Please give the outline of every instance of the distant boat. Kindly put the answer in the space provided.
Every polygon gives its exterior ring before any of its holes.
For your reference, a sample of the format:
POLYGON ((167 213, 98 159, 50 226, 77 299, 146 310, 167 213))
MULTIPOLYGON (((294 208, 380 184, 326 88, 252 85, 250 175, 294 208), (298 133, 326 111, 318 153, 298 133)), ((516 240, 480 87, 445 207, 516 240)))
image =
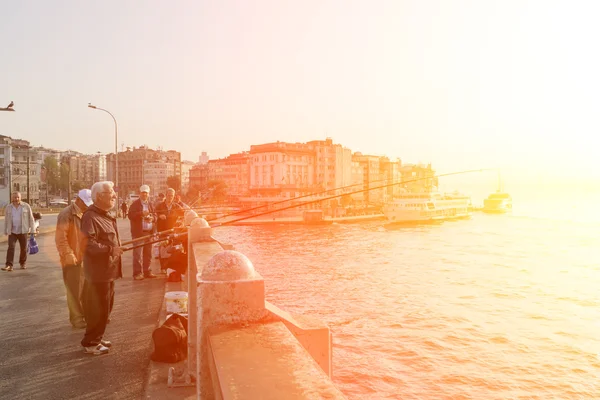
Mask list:
POLYGON ((443 194, 432 191, 420 193, 405 193, 398 195, 391 201, 384 204, 383 211, 388 220, 392 223, 411 223, 418 222, 423 223, 470 217, 471 213, 471 202, 469 197, 457 193, 449 194, 443 194))
POLYGON ((512 199, 511 195, 503 191, 500 176, 498 173, 498 188, 497 192, 489 195, 488 198, 484 199, 484 205, 482 211, 486 213, 506 213, 512 211, 512 199))

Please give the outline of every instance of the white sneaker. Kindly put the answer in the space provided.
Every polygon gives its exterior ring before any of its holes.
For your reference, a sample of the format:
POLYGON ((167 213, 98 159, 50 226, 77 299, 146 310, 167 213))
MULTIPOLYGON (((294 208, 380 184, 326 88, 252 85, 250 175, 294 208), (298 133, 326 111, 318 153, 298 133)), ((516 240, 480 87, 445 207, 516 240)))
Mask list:
POLYGON ((112 344, 110 341, 106 340, 101 340, 100 343, 103 346, 109 348, 113 345, 112 344))
POLYGON ((107 354, 109 352, 109 348, 101 344, 99 344, 95 346, 84 347, 84 352, 88 354, 97 355, 107 354))

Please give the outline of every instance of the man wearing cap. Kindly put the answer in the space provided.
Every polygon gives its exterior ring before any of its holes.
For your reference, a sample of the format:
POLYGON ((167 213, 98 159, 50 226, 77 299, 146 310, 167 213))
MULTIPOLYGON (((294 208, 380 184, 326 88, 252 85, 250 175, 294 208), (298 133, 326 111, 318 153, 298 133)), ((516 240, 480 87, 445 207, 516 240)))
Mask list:
POLYGON ((60 258, 62 269, 63 279, 67 294, 67 303, 69 311, 69 318, 72 325, 75 329, 84 329, 86 326, 82 305, 82 296, 84 279, 82 263, 83 259, 81 244, 81 219, 83 214, 92 203, 91 190, 87 189, 83 189, 78 192, 76 200, 60 212, 57 218, 57 224, 55 234, 55 242, 60 258))
MULTIPOLYGON (((155 230, 156 219, 154 206, 149 200, 149 193, 150 189, 148 185, 142 185, 140 188, 140 197, 132 203, 129 209, 128 216, 130 220, 131 233, 133 241, 141 237, 151 235, 155 230)), ((133 249, 133 276, 134 280, 142 280, 145 278, 157 278, 150 269, 150 265, 152 260, 152 244, 148 244, 133 249)))

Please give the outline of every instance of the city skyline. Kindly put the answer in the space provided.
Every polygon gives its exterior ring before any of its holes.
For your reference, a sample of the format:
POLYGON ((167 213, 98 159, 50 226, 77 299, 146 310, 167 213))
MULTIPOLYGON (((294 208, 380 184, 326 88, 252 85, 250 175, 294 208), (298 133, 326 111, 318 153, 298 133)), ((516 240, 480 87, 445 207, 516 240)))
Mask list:
POLYGON ((86 108, 90 102, 113 113, 119 125, 119 145, 181 150, 183 159, 195 161, 202 150, 217 159, 249 148, 252 143, 301 142, 328 137, 358 152, 402 158, 408 162, 431 162, 442 172, 473 168, 501 167, 509 180, 576 178, 598 182, 600 166, 589 138, 600 126, 596 118, 599 57, 592 52, 593 38, 600 35, 592 17, 598 10, 597 4, 530 1, 498 4, 494 2, 380 2, 373 4, 358 1, 256 2, 224 1, 217 4, 188 2, 169 5, 151 0, 142 8, 113 1, 90 4, 63 2, 50 4, 14 3, 1 15, 0 33, 12 39, 2 44, 5 61, 0 67, 4 80, 0 89, 0 105, 14 101, 15 112, 0 115, 0 135, 28 138, 33 144, 92 153, 114 152, 113 124, 110 117, 86 108))

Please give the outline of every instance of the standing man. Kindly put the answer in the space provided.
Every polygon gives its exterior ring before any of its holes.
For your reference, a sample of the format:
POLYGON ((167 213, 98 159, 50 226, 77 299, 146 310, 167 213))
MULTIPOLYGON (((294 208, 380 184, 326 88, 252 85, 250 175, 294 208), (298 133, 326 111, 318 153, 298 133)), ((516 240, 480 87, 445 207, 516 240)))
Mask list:
POLYGON ((180 205, 174 201, 175 197, 175 189, 169 188, 166 192, 165 200, 157 205, 156 210, 158 217, 157 225, 158 231, 163 231, 174 228, 176 224, 179 217, 183 217, 183 211, 184 211, 180 205))
POLYGON ((83 252, 81 246, 81 219, 84 213, 92 203, 91 190, 87 189, 83 189, 78 192, 76 200, 70 205, 63 209, 58 215, 55 236, 55 243, 60 256, 64 283, 67 294, 67 303, 69 311, 69 318, 72 325, 75 329, 81 329, 86 328, 82 304, 82 291, 84 282, 82 262, 83 260, 83 252))
MULTIPOLYGON (((154 207, 149 200, 149 193, 150 189, 148 185, 142 185, 140 188, 140 197, 130 205, 128 216, 130 220, 131 234, 133 240, 153 233, 156 220, 154 207)), ((134 280, 142 280, 145 278, 157 278, 150 269, 150 265, 152 260, 152 244, 145 244, 144 246, 138 247, 133 249, 133 276, 134 280)))
POLYGON ((109 211, 114 208, 117 200, 113 182, 105 181, 95 183, 91 189, 91 194, 93 203, 83 215, 81 223, 84 273, 85 277, 83 306, 87 325, 85 335, 81 342, 85 352, 94 355, 108 354, 111 343, 103 338, 114 302, 114 281, 122 277, 121 255, 123 251, 120 247, 120 241, 116 219, 110 215, 109 211))
POLYGON ((161 203, 165 200, 165 194, 163 193, 159 193, 157 198, 154 204, 155 209, 161 203))
POLYGON ((5 234, 9 235, 8 240, 8 247, 5 266, 0 270, 7 271, 13 271, 14 254, 16 245, 16 241, 19 241, 20 251, 19 261, 21 269, 26 269, 27 253, 27 248, 28 234, 35 232, 35 222, 31 208, 27 203, 21 201, 21 192, 12 192, 12 203, 5 208, 5 234))

